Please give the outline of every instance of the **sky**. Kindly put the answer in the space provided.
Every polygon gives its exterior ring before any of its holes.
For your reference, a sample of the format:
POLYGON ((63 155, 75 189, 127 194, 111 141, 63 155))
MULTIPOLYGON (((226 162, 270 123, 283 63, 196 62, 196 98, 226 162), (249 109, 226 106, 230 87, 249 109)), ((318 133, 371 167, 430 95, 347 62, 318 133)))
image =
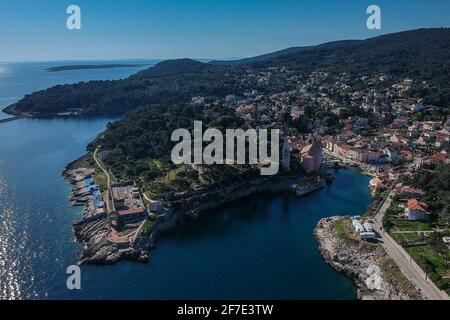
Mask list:
POLYGON ((389 0, 385 1, 367 0, 67 0, 0 0, 0 61, 99 60, 132 59, 152 59, 193 58, 202 59, 249 57, 295 46, 313 45, 336 40, 369 38, 382 34, 426 27, 450 27, 450 0, 389 0), (366 26, 367 6, 377 4, 381 8, 382 30, 369 30, 366 26), (66 10, 69 5, 78 5, 81 10, 81 30, 69 30, 66 26, 67 15, 66 10))

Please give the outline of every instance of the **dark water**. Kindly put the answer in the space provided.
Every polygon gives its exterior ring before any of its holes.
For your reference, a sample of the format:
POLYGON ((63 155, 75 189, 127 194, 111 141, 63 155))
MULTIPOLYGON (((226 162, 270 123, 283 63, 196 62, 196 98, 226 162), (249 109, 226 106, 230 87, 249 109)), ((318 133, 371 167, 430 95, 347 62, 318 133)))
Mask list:
MULTIPOLYGON (((74 292, 66 288, 66 267, 77 262, 80 247, 72 241, 71 223, 80 216, 81 208, 71 208, 68 203, 69 185, 61 178, 60 173, 66 164, 84 153, 86 144, 105 128, 106 123, 117 119, 113 117, 95 118, 24 119, 0 125, 0 298, 105 299, 223 298, 324 299, 355 299, 356 295, 349 281, 337 273, 322 260, 312 234, 313 228, 320 218, 334 214, 359 214, 365 211, 370 201, 367 185, 369 179, 355 169, 343 170, 336 174, 337 178, 332 186, 302 198, 289 194, 271 194, 255 195, 213 211, 175 233, 160 240, 151 255, 151 262, 145 265, 126 261, 114 266, 82 266, 82 290, 74 292)), ((120 69, 108 69, 100 72, 116 72, 120 69)), ((33 82, 33 77, 24 77, 24 81, 33 82)))

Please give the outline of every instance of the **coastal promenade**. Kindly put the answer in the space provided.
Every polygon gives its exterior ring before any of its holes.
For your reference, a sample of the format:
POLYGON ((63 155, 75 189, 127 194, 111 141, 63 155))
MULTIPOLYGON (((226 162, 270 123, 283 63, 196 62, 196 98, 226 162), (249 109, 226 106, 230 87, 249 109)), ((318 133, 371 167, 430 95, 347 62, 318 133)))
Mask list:
POLYGON ((379 235, 381 239, 383 247, 387 253, 394 261, 405 275, 420 291, 423 295, 425 299, 432 300, 450 300, 449 296, 445 292, 440 290, 427 276, 406 251, 384 231, 382 221, 387 209, 390 207, 395 191, 391 191, 388 197, 384 201, 374 218, 374 229, 379 235))

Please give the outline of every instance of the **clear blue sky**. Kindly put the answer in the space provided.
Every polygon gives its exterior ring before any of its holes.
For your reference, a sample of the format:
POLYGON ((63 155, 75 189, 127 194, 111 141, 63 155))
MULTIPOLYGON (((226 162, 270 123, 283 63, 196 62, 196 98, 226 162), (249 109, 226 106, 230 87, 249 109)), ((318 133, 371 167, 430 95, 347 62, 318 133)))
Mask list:
POLYGON ((0 0, 0 61, 119 59, 124 58, 177 58, 181 57, 210 58, 246 57, 269 52, 292 46, 312 45, 334 40, 367 38, 381 34, 424 27, 450 27, 450 0, 392 0, 384 1, 368 0, 167 0, 0 0), (371 4, 378 4, 382 10, 382 31, 371 31, 366 28, 366 8, 371 4), (66 27, 66 7, 71 4, 80 5, 82 12, 82 30, 69 31, 66 27))

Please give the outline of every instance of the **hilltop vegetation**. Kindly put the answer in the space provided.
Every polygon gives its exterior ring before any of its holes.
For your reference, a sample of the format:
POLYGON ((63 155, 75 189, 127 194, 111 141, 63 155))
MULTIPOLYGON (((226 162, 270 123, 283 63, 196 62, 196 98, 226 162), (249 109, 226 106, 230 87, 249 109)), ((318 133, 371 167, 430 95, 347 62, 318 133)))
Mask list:
MULTIPOLYGON (((403 78, 409 77, 429 83, 426 87, 413 87, 417 94, 428 97, 426 103, 447 107, 450 103, 450 28, 422 29, 386 35, 366 40, 354 41, 338 41, 317 46, 288 49, 258 57, 232 62, 214 62, 207 64, 187 59, 162 62, 154 67, 140 72, 126 79, 114 81, 93 81, 69 85, 61 85, 28 95, 23 99, 5 109, 7 113, 20 114, 25 113, 37 115, 55 114, 73 109, 86 113, 125 113, 145 105, 183 105, 193 96, 200 95, 207 97, 211 100, 231 93, 241 94, 247 89, 253 89, 246 84, 237 82, 236 75, 247 69, 264 70, 268 68, 285 66, 294 69, 300 74, 304 74, 319 70, 335 73, 346 73, 354 76, 384 73, 394 77, 403 78)), ((269 87, 264 89, 269 93, 273 88, 269 87)))
POLYGON ((248 60, 250 62, 255 61, 255 66, 262 67, 281 66, 295 67, 304 72, 310 72, 320 69, 338 73, 345 72, 355 77, 382 73, 399 78, 411 78, 432 83, 429 89, 421 91, 422 96, 427 96, 427 103, 442 106, 450 106, 450 89, 448 85, 450 78, 450 29, 446 28, 440 29, 425 29, 396 33, 360 41, 341 41, 324 44, 316 47, 298 48, 296 52, 285 55, 277 55, 268 59, 260 61, 256 58, 248 60))
POLYGON ((211 166, 202 169, 201 174, 188 165, 176 166, 170 160, 171 150, 175 143, 170 140, 171 132, 182 127, 192 131, 194 119, 203 121, 204 128, 213 127, 221 130, 227 128, 240 127, 243 123, 231 112, 224 110, 217 116, 213 116, 211 112, 201 107, 185 107, 145 106, 127 115, 121 120, 114 123, 109 123, 104 134, 88 146, 91 151, 100 146, 103 150, 112 150, 105 162, 117 178, 125 180, 133 179, 140 182, 154 192, 161 193, 176 192, 229 178, 233 176, 240 178, 244 177, 243 172, 250 169, 246 166, 236 169, 232 166, 211 166))
POLYGON ((28 95, 17 103, 4 110, 9 113, 27 113, 35 115, 51 115, 75 109, 84 113, 97 114, 125 113, 146 105, 165 105, 182 104, 190 100, 193 95, 203 94, 212 98, 225 95, 237 90, 234 80, 224 75, 222 67, 212 66, 191 60, 187 59, 178 61, 164 61, 154 67, 140 72, 126 79, 110 81, 96 81, 82 82, 71 85, 60 85, 28 95))

